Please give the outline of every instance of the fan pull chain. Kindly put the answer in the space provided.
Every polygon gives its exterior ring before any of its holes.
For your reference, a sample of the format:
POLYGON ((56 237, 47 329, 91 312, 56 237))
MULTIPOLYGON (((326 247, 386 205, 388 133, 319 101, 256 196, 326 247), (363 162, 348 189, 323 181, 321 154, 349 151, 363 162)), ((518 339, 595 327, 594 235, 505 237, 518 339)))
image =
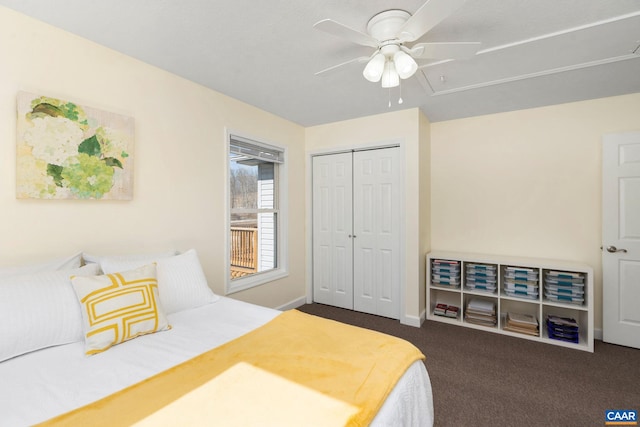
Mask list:
POLYGON ((391 88, 389 88, 388 91, 388 108, 391 108, 391 88))
POLYGON ((402 104, 403 103, 402 94, 402 84, 400 79, 399 86, 399 95, 398 104, 402 104))

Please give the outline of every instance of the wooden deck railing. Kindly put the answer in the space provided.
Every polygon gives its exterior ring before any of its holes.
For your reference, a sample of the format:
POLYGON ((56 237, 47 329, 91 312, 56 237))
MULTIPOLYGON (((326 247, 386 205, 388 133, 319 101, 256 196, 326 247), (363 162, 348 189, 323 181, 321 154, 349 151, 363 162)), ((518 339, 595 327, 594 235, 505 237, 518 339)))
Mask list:
POLYGON ((253 228, 231 227, 231 267, 238 267, 244 270, 246 269, 256 271, 258 266, 258 237, 257 228, 253 228))

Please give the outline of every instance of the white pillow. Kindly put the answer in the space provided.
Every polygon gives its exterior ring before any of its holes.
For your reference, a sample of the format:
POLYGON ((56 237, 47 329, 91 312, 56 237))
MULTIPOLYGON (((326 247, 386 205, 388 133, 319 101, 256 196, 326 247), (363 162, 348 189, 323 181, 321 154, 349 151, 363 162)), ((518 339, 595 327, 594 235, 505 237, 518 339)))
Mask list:
MULTIPOLYGON (((220 297, 215 295, 209 287, 195 249, 190 249, 182 254, 171 257, 166 257, 156 260, 159 295, 162 306, 167 314, 197 307, 217 301, 220 297)), ((101 264, 102 269, 105 274, 136 268, 147 263, 142 261, 133 261, 129 260, 119 261, 112 259, 105 259, 101 264)))
POLYGON ((80 341, 83 340, 81 311, 71 285, 70 275, 88 276, 97 274, 98 266, 94 264, 71 270, 64 270, 0 279, 0 361, 43 348, 80 341))
POLYGON ((139 254, 120 255, 106 256, 94 255, 86 253, 82 253, 82 257, 86 263, 96 263, 102 265, 103 262, 108 261, 106 262, 128 263, 135 264, 135 268, 157 261, 158 259, 170 257, 176 255, 176 250, 162 252, 139 254))
POLYGON ((90 355, 105 351, 111 347, 139 336, 166 330, 170 328, 158 297, 158 289, 155 264, 149 264, 133 270, 104 275, 87 277, 81 276, 72 276, 71 282, 79 302, 83 320, 83 327, 85 343, 85 354, 90 355))
POLYGON ((78 253, 68 257, 55 259, 45 262, 20 266, 0 267, 0 279, 22 275, 26 275, 39 273, 78 268, 81 266, 82 253, 78 253))

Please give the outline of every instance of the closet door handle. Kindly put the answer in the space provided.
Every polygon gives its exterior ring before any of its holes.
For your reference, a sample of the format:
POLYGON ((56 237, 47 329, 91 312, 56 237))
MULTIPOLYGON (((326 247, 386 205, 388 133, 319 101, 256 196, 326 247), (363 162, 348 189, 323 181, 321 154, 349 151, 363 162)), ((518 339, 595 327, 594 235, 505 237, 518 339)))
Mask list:
POLYGON ((627 250, 625 249, 619 249, 614 246, 609 246, 605 249, 609 252, 612 253, 620 252, 627 253, 627 250))
POLYGON ((358 236, 349 234, 348 237, 351 238, 355 238, 358 236))

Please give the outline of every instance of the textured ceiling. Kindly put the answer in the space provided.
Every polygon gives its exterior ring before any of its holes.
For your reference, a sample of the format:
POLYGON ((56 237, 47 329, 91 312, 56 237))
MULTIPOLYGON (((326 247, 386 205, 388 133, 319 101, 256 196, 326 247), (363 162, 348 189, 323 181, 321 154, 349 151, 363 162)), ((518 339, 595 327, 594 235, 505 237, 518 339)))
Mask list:
POLYGON ((481 51, 471 59, 455 61, 422 61, 419 75, 403 82, 401 89, 404 104, 398 105, 399 89, 387 90, 362 78, 363 64, 353 63, 317 77, 315 72, 359 56, 372 54, 372 50, 313 29, 313 24, 328 17, 365 33, 368 19, 380 11, 395 8, 414 13, 425 0, 329 0, 321 1, 275 0, 264 1, 246 0, 221 1, 209 0, 0 0, 0 5, 8 7, 161 68, 305 126, 309 126, 406 108, 420 107, 431 121, 437 121, 594 98, 640 92, 640 0, 469 0, 451 16, 431 30, 420 41, 481 41, 481 51))

